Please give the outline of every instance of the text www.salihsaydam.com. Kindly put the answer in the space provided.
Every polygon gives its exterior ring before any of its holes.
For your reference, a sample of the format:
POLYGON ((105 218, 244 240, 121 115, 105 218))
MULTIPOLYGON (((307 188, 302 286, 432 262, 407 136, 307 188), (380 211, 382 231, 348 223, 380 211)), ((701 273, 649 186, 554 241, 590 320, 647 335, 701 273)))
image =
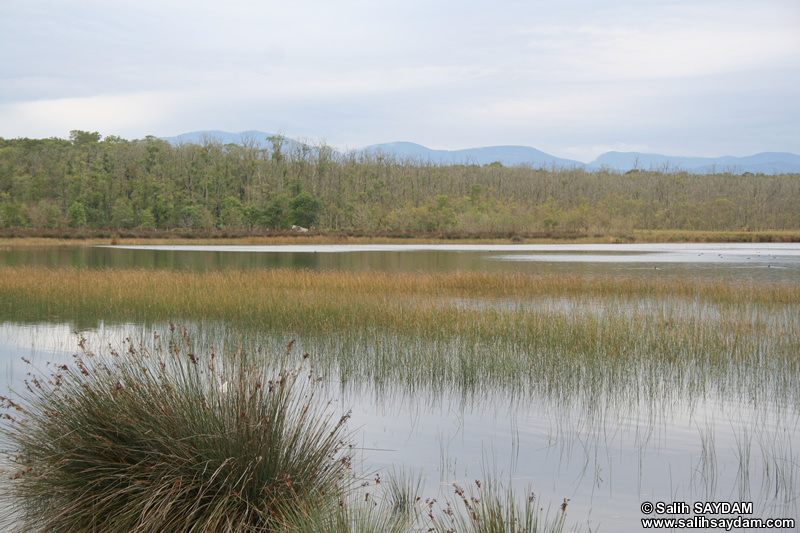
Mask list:
POLYGON ((795 519, 791 518, 764 519, 758 518, 747 518, 740 516, 733 518, 716 518, 699 515, 685 518, 641 518, 642 528, 648 529, 673 528, 671 529, 689 528, 696 529, 700 528, 715 529, 723 529, 728 532, 734 529, 767 528, 783 529, 795 529, 795 519))

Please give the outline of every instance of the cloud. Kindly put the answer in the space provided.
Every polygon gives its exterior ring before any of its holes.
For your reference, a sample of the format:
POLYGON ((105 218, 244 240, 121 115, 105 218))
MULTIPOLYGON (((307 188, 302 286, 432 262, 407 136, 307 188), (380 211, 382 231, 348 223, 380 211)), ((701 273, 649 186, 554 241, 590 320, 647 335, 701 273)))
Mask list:
POLYGON ((99 131, 103 134, 115 134, 119 131, 140 130, 150 124, 162 120, 170 114, 172 106, 177 103, 177 99, 171 95, 160 93, 137 93, 137 94, 44 100, 0 105, 0 124, 7 125, 0 130, 0 135, 8 138, 21 137, 37 137, 60 136, 65 138, 70 130, 79 129, 90 131, 99 131))
POLYGON ((552 73, 559 80, 585 80, 600 81, 686 78, 775 67, 797 68, 800 34, 796 30, 796 22, 764 8, 726 11, 688 6, 657 10, 642 7, 634 14, 626 11, 626 17, 613 12, 598 20, 569 25, 546 23, 524 30, 527 64, 540 74, 552 73))
POLYGON ((560 2, 500 0, 492 6, 478 1, 449 2, 344 0, 340 2, 231 0, 225 3, 207 0, 120 0, 112 5, 98 0, 53 1, 0 2, 0 48, 12 51, 0 57, 3 90, 0 94, 0 136, 63 135, 76 128, 126 136, 171 135, 202 129, 283 131, 289 135, 325 138, 334 144, 360 145, 403 139, 449 149, 495 144, 520 144, 576 151, 581 147, 638 146, 719 146, 758 131, 758 138, 778 139, 775 148, 786 149, 800 136, 787 118, 798 113, 797 95, 800 69, 800 13, 795 0, 689 2, 685 0, 612 1, 564 0, 560 2), (686 141, 701 122, 709 138, 686 141))

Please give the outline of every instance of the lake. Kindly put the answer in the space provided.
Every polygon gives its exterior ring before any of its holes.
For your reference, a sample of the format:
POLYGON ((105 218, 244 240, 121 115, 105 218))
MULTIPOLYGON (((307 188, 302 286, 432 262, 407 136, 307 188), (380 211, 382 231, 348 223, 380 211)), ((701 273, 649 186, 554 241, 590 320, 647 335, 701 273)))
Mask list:
POLYGON ((787 243, 735 244, 687 244, 501 245, 461 244, 435 245, 308 245, 286 246, 157 246, 99 246, 5 247, 0 256, 0 265, 72 266, 82 268, 147 268, 189 270, 284 268, 304 268, 320 270, 439 271, 475 270, 484 271, 518 271, 534 273, 566 273, 591 276, 721 278, 766 281, 794 281, 800 278, 800 246, 787 243))
MULTIPOLYGON (((637 379, 636 371, 582 394, 573 388, 566 396, 535 389, 521 392, 498 386, 475 391, 342 379, 335 364, 328 365, 329 393, 342 413, 352 409, 351 423, 367 469, 387 471, 401 466, 424 475, 425 496, 444 491, 451 482, 468 484, 489 474, 535 492, 542 506, 556 509, 568 497, 568 523, 593 531, 638 531, 642 502, 753 501, 757 517, 798 517, 800 468, 800 397, 797 376, 785 376, 766 358, 763 367, 753 371, 750 385, 746 371, 734 366, 719 374, 722 384, 700 389, 690 383, 658 389, 658 382, 636 385, 656 393, 633 399, 629 389, 637 379)), ((796 284, 800 279, 800 244, 451 245, 195 246, 12 247, 0 248, 0 265, 68 266, 89 269, 243 270, 285 268, 325 271, 453 272, 460 271, 514 272, 604 278, 739 280, 761 284, 796 284)), ((0 326, 0 360, 5 382, 19 384, 24 375, 23 356, 41 364, 70 356, 76 350, 75 323, 52 320, 24 324, 8 320, 0 326)), ((493 312, 546 306, 553 315, 601 317, 609 313, 661 317, 665 312, 659 299, 617 303, 596 299, 511 300, 464 301, 454 305, 483 306, 493 312)), ((94 346, 121 345, 126 337, 145 341, 168 328, 168 324, 100 323, 81 332, 94 346)), ((746 304, 736 309, 736 319, 768 324, 793 337, 800 331, 800 302, 789 302, 780 308, 768 309, 746 304)), ((367 355, 378 353, 401 356, 403 351, 439 349, 456 357, 465 347, 444 338, 437 347, 387 336, 378 342, 367 340, 358 346, 367 355)), ((731 311, 691 301, 670 304, 669 312, 682 319, 724 320, 731 311)), ((229 324, 184 324, 199 338, 217 346, 228 342, 229 324)), ((296 350, 314 353, 351 349, 326 338, 300 338, 296 350)), ((286 338, 253 332, 249 341, 279 351, 286 338)), ((774 346, 756 346, 751 349, 768 355, 774 346)), ((800 348, 800 338, 787 340, 800 348)))

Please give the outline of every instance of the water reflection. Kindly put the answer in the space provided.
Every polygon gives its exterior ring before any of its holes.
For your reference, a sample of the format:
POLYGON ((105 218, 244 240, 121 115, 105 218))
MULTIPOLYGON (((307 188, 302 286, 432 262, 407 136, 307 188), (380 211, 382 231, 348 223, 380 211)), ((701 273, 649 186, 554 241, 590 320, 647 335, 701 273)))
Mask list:
POLYGON ((411 272, 418 271, 448 272, 455 271, 513 271, 548 274, 660 278, 729 278, 762 281, 795 281, 800 278, 800 244, 789 243, 747 244, 689 244, 550 245, 377 245, 237 246, 87 246, 6 247, 0 254, 0 265, 69 266, 79 268, 135 268, 203 271, 233 269, 289 268, 356 271, 367 270, 411 272))

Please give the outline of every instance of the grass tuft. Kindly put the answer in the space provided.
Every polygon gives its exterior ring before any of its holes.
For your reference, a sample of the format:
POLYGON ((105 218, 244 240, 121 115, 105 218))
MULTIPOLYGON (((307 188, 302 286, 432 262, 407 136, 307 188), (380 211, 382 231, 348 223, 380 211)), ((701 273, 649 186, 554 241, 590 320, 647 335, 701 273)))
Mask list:
POLYGON ((290 521, 292 513, 327 500, 338 502, 351 465, 350 447, 345 444, 347 415, 338 419, 319 398, 320 379, 303 363, 291 367, 289 348, 282 368, 272 369, 263 356, 260 360, 240 352, 224 359, 211 352, 207 358, 193 352, 192 340, 178 328, 164 341, 158 338, 155 351, 136 347, 128 340, 123 350, 100 356, 89 351, 81 339, 81 351, 69 365, 48 365, 49 376, 40 377, 32 372, 19 399, 1 398, 6 411, 0 435, 15 469, 2 494, 19 530, 136 532, 177 531, 245 532, 275 530, 290 521))

